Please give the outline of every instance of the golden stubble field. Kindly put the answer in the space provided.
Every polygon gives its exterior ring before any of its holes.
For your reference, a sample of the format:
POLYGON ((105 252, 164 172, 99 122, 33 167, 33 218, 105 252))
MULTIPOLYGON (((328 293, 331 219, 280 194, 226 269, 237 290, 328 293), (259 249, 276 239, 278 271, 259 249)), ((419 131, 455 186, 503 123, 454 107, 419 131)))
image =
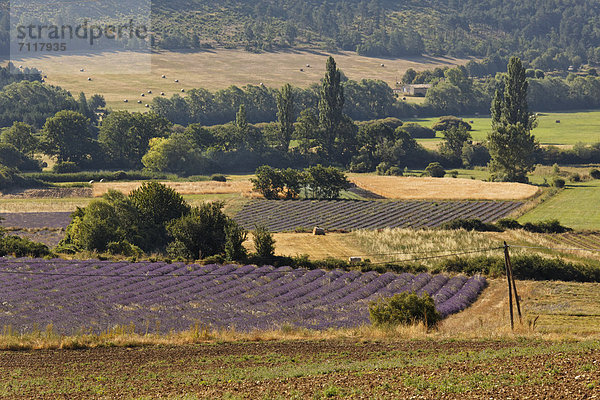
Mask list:
MULTIPOLYGON (((169 181, 161 182, 183 195, 200 195, 223 194, 240 194, 243 196, 252 197, 252 183, 248 180, 235 180, 226 182, 209 181, 191 182, 173 182, 169 181)), ((138 181, 132 182, 99 182, 93 183, 92 190, 93 197, 100 197, 111 189, 127 194, 141 186, 143 182, 138 181)))
MULTIPOLYGON (((258 85, 262 83, 267 86, 277 88, 287 82, 303 88, 320 81, 324 73, 326 59, 330 54, 319 51, 285 51, 259 54, 233 49, 221 49, 204 52, 183 52, 161 51, 153 53, 151 57, 151 73, 133 73, 122 66, 132 57, 126 53, 115 52, 86 56, 65 55, 59 56, 42 56, 12 60, 15 64, 42 69, 48 83, 61 86, 75 95, 82 91, 88 96, 97 93, 105 95, 108 106, 114 109, 145 110, 145 105, 162 92, 168 97, 174 94, 183 94, 180 89, 205 88, 213 91, 233 85, 242 86, 249 84, 258 85), (127 104, 122 101, 128 99, 127 104)), ((469 60, 456 58, 427 56, 396 59, 362 57, 352 52, 339 52, 333 54, 340 69, 351 79, 381 79, 393 87, 408 68, 419 70, 464 64, 469 60)))
POLYGON ((362 188, 387 198, 410 200, 416 199, 449 200, 522 200, 531 198, 539 193, 540 189, 535 186, 520 183, 488 182, 470 179, 451 178, 405 177, 349 174, 349 180, 362 188))

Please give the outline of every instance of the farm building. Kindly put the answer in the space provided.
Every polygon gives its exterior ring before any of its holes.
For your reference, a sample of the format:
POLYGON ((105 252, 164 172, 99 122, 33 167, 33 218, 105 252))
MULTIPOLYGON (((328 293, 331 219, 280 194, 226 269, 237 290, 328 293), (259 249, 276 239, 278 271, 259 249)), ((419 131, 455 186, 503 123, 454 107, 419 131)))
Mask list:
POLYGON ((404 85, 400 87, 393 89, 394 93, 401 95, 417 96, 422 97, 420 96, 425 96, 428 90, 433 85, 429 84, 410 84, 408 85, 404 85))

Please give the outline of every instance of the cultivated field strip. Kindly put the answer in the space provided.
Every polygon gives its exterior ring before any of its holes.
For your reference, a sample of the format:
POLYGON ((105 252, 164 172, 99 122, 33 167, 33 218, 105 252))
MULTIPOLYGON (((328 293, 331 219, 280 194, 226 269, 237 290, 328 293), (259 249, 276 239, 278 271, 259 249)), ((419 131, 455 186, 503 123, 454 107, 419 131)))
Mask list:
POLYGON ((442 202, 424 201, 362 201, 340 200, 253 200, 244 206, 235 216, 235 220, 245 228, 252 229, 258 225, 263 225, 274 232, 294 230, 299 228, 310 229, 317 226, 332 230, 399 228, 409 228, 436 227, 447 221, 462 218, 478 218, 488 223, 507 216, 525 203, 516 201, 446 201, 442 202))
POLYGON ((438 310, 444 316, 463 310, 475 300, 486 284, 485 278, 478 276, 471 277, 422 274, 418 275, 334 270, 330 271, 298 269, 287 267, 275 268, 271 266, 197 265, 140 262, 136 263, 87 260, 0 259, 0 325, 25 332, 52 324, 55 330, 63 334, 72 334, 87 328, 97 332, 119 325, 134 325, 137 332, 184 330, 197 323, 215 328, 233 328, 244 331, 276 328, 286 324, 317 329, 336 327, 352 327, 369 323, 368 304, 375 299, 406 291, 427 292, 433 296, 438 310))
POLYGON ((66 228, 71 221, 71 216, 72 212, 23 212, 21 213, 0 213, 1 225, 4 227, 35 228, 66 228))

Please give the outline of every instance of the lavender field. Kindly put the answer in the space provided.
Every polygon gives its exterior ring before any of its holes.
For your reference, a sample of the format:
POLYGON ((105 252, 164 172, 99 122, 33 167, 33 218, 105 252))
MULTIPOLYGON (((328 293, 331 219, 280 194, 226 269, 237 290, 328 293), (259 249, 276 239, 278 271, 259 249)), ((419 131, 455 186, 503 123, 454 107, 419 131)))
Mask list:
POLYGON ((413 228, 436 227, 449 220, 475 218, 487 222, 492 222, 507 216, 525 203, 516 201, 359 201, 343 200, 255 200, 245 205, 234 217, 239 224, 248 229, 253 229, 257 225, 263 225, 274 232, 295 230, 299 228, 310 229, 317 226, 332 230, 338 230, 399 228, 413 228))
POLYGON ((100 331, 118 325, 135 325, 137 332, 184 330, 197 323, 215 328, 233 328, 244 331, 275 328, 285 324, 316 329, 335 327, 351 327, 369 323, 368 305, 371 300, 407 291, 427 292, 432 295, 439 311, 444 316, 463 310, 475 300, 486 284, 484 277, 432 275, 425 273, 419 275, 369 272, 293 269, 289 267, 216 265, 187 265, 180 263, 137 263, 96 261, 21 259, 0 259, 0 325, 24 332, 53 323, 55 331, 65 334, 73 334, 85 329, 100 331))

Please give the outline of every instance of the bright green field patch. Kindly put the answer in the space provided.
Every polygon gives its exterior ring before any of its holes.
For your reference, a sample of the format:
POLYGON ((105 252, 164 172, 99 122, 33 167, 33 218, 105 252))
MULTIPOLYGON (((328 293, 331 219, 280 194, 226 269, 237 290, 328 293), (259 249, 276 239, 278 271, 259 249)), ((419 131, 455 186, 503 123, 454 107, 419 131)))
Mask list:
POLYGON ((596 230, 600 229, 600 181, 591 181, 569 185, 563 190, 555 196, 542 203, 531 211, 527 213, 519 219, 520 223, 552 219, 557 219, 564 225, 576 229, 583 229, 596 230))
MULTIPOLYGON (((573 145, 578 142, 589 143, 593 143, 600 142, 600 111, 579 111, 575 112, 541 113, 538 117, 538 126, 532 131, 541 144, 548 145, 573 145), (555 122, 560 120, 560 124, 555 122)), ((481 141, 486 140, 487 136, 491 129, 491 117, 463 117, 463 119, 469 122, 472 126, 471 135, 475 141, 481 141)), ((439 118, 423 118, 413 120, 425 126, 431 127, 439 118)))

